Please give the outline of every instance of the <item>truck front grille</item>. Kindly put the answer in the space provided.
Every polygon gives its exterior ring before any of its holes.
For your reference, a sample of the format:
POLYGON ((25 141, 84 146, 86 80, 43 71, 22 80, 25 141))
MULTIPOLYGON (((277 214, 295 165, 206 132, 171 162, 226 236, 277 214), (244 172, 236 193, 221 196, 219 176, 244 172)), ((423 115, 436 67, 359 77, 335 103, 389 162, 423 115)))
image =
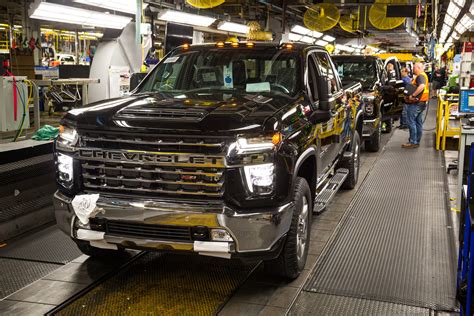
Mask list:
POLYGON ((141 224, 117 221, 107 221, 106 228, 106 234, 142 238, 148 238, 161 240, 184 241, 192 241, 192 233, 190 227, 173 226, 161 225, 141 224))
POLYGON ((162 142, 151 141, 135 141, 134 146, 130 146, 131 142, 130 136, 121 139, 115 136, 114 140, 108 137, 101 139, 95 138, 94 142, 100 142, 103 147, 96 146, 79 149, 79 158, 81 162, 83 187, 86 191, 120 193, 141 195, 193 197, 216 198, 223 196, 223 190, 225 161, 222 152, 224 147, 217 143, 204 143, 190 139, 176 143, 164 138, 158 137, 162 142), (186 149, 195 148, 199 146, 211 152, 207 153, 196 153, 186 149), (150 143, 162 144, 153 146, 153 151, 149 149, 150 143))

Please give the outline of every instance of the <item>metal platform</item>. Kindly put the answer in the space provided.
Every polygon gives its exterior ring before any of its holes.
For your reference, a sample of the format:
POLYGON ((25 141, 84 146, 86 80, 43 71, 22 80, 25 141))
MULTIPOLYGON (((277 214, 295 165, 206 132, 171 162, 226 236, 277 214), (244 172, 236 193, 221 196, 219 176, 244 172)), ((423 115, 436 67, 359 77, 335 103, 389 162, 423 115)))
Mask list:
POLYGON ((60 267, 61 265, 38 262, 0 258, 0 300, 37 280, 45 276, 60 267))
POLYGON ((154 253, 146 253, 111 278, 93 288, 77 299, 54 310, 50 313, 60 315, 122 315, 131 313, 138 315, 211 315, 216 313, 232 294, 235 289, 246 279, 256 266, 256 264, 244 264, 239 261, 190 255, 177 255, 154 253))
POLYGON ((428 316, 432 315, 429 309, 411 306, 378 301, 356 298, 308 292, 302 292, 300 298, 289 315, 335 315, 342 316, 365 315, 415 315, 420 316, 424 315, 428 316))
POLYGON ((56 224, 19 239, 7 243, 7 246, 0 248, 0 258, 7 258, 29 260, 48 263, 63 264, 69 262, 78 257, 82 254, 70 237, 65 234, 56 227, 56 224))
MULTIPOLYGON (((407 140, 408 132, 397 130, 394 134, 353 200, 342 220, 341 224, 316 264, 300 296, 293 306, 292 313, 299 311, 317 311, 324 307, 324 302, 331 301, 333 305, 329 310, 336 311, 339 304, 348 299, 354 307, 353 314, 373 314, 379 308, 389 308, 395 304, 419 307, 439 311, 456 311, 455 290, 455 258, 454 235, 450 220, 445 193, 445 180, 442 153, 434 151, 430 132, 425 132, 421 147, 415 149, 407 150, 400 147, 407 140), (303 291, 340 296, 338 298, 322 296, 308 303, 303 302, 312 296, 303 291), (372 305, 371 311, 366 313, 356 308, 364 308, 372 305), (380 302, 392 303, 383 307, 379 306, 380 302), (362 300, 377 301, 377 303, 366 303, 362 300)), ((425 128, 429 129, 433 124, 433 111, 432 109, 425 128)))

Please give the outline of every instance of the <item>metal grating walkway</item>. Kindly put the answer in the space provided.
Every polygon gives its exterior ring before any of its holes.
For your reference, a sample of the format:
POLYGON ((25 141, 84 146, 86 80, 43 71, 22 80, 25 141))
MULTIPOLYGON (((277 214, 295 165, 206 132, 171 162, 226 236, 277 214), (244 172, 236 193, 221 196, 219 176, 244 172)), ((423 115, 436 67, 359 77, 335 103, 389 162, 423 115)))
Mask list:
MULTIPOLYGON (((449 221, 445 193, 445 183, 442 153, 434 150, 430 131, 425 133, 421 146, 416 149, 406 150, 399 147, 407 140, 408 132, 397 129, 350 205, 340 226, 312 271, 312 276, 305 285, 304 291, 362 299, 393 303, 445 311, 456 310, 455 295, 455 264, 454 233, 449 221)), ((314 298, 310 307, 300 309, 305 294, 303 291, 293 307, 298 310, 317 310, 321 302, 314 298)), ((433 110, 431 110, 425 129, 433 125, 433 110)))

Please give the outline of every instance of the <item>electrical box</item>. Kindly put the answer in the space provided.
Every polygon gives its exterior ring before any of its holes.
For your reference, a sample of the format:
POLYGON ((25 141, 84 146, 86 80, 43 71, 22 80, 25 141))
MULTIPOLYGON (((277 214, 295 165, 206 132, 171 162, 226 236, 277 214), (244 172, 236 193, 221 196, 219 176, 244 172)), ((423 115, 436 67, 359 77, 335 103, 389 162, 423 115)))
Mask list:
POLYGON ((23 120, 23 130, 30 127, 28 100, 28 87, 25 81, 26 77, 16 77, 16 89, 12 77, 0 77, 0 132, 15 131, 20 129, 23 120), (14 101, 14 91, 16 91, 16 108, 14 101))
POLYGON ((474 89, 461 89, 460 92, 460 112, 467 113, 474 113, 474 89))

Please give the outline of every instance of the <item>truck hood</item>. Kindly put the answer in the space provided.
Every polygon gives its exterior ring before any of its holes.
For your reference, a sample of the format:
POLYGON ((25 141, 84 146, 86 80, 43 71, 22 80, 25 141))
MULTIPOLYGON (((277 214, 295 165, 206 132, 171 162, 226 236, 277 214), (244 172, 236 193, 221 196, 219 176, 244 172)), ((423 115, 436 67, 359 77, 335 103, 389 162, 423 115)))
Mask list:
POLYGON ((66 123, 70 122, 80 129, 111 130, 151 130, 173 132, 188 131, 194 131, 202 133, 216 132, 261 131, 272 117, 272 123, 278 118, 278 114, 290 107, 301 98, 282 95, 258 95, 223 93, 206 93, 179 95, 173 95, 162 93, 146 93, 133 95, 94 103, 82 108, 72 110, 67 113, 64 119, 66 123))

